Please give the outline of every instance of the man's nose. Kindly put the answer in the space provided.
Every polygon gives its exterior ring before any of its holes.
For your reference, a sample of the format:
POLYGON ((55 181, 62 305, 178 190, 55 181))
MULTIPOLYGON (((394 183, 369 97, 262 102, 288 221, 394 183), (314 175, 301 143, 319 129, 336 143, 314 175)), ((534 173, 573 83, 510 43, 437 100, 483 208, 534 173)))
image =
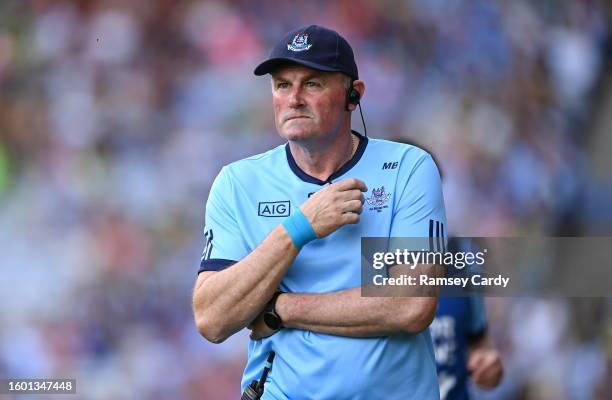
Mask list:
POLYGON ((302 88, 300 87, 293 87, 289 95, 289 106, 292 107, 296 108, 301 107, 305 105, 303 95, 302 88))

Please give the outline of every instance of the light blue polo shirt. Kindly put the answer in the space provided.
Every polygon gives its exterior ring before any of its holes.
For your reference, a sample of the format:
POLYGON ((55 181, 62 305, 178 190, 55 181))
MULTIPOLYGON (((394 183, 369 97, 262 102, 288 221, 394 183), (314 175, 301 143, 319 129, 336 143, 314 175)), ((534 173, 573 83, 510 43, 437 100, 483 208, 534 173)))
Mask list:
MULTIPOLYGON (((217 271, 230 266, 254 250, 279 223, 307 200, 310 195, 329 183, 355 177, 364 181, 368 188, 359 224, 343 226, 327 237, 313 241, 303 247, 281 283, 281 291, 301 293, 323 293, 358 287, 361 283, 360 237, 445 237, 446 219, 439 172, 431 156, 418 147, 377 139, 370 139, 353 132, 361 138, 355 156, 325 182, 308 175, 297 166, 286 143, 267 152, 235 162, 223 168, 213 184, 206 207, 205 247, 199 271, 217 271)), ((372 338, 355 338, 331 335, 296 329, 283 329, 269 338, 250 341, 247 362, 241 385, 243 390, 251 381, 259 379, 268 353, 272 350, 277 354, 266 384, 263 399, 372 400, 439 399, 435 360, 429 330, 416 334, 401 334, 372 338)))

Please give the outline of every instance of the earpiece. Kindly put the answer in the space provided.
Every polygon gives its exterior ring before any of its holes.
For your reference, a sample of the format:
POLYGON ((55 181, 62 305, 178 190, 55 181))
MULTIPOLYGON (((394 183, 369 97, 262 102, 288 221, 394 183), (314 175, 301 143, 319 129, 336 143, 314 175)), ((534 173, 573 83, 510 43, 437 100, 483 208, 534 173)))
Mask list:
POLYGON ((359 104, 360 100, 360 95, 358 91, 356 89, 352 88, 351 88, 348 94, 348 103, 356 105, 359 104))
POLYGON ((363 115, 360 102, 360 94, 352 85, 353 82, 351 82, 351 88, 347 91, 346 110, 349 111, 349 105, 351 104, 360 106, 359 107, 360 114, 364 128, 364 133, 367 138, 367 129, 365 125, 365 121, 363 115))
POLYGON ((352 85, 354 81, 352 81, 351 84, 351 88, 347 89, 346 96, 346 105, 345 107, 347 111, 351 111, 349 109, 349 105, 358 105, 360 101, 360 95, 359 93, 352 85))

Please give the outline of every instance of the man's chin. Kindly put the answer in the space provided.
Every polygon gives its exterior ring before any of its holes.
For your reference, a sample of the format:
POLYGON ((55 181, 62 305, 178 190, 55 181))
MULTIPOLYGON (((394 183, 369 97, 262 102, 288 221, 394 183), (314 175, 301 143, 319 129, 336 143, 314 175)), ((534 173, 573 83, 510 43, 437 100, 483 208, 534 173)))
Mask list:
POLYGON ((302 141, 309 140, 317 136, 317 133, 311 130, 303 129, 291 129, 280 132, 280 136, 289 141, 302 141))

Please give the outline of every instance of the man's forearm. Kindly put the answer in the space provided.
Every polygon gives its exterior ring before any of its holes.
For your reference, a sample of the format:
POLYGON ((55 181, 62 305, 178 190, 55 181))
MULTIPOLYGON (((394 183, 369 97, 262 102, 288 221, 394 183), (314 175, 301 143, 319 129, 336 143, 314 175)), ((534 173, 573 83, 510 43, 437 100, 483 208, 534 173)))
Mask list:
POLYGON ((193 307, 196 323, 201 333, 210 340, 218 343, 246 326, 258 315, 277 288, 298 253, 297 248, 293 245, 290 237, 282 226, 278 226, 271 233, 260 245, 242 260, 228 268, 219 272, 208 273, 202 272, 196 283, 193 298, 193 307))
POLYGON ((276 304, 278 312, 286 327, 344 336, 363 337, 385 336, 400 333, 413 333, 422 331, 430 324, 434 316, 437 303, 437 297, 361 297, 361 288, 354 288, 337 292, 321 294, 297 294, 289 293, 279 296, 276 304))

